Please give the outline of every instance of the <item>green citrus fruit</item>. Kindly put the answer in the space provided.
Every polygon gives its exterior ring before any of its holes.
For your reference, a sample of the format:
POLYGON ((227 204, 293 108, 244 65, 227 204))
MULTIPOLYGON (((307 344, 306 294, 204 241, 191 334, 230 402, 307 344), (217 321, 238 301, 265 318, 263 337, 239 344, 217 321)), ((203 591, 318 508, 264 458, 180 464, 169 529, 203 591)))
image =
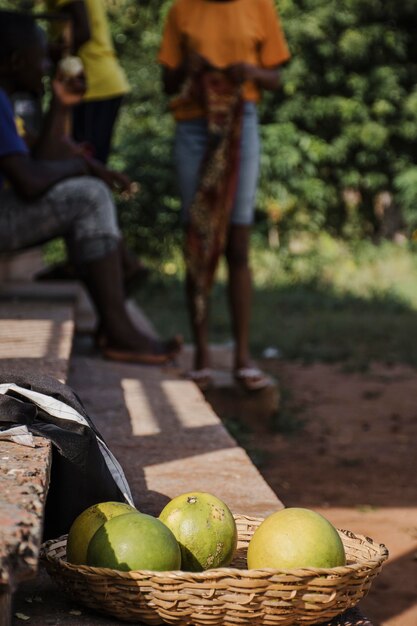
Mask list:
POLYGON ((76 518, 71 526, 68 536, 67 543, 67 561, 76 564, 86 564, 87 560, 87 550, 91 539, 100 526, 108 520, 116 516, 136 511, 135 508, 125 503, 115 502, 106 502, 97 504, 91 506, 85 510, 76 518))
POLYGON ((106 522, 99 528, 90 542, 87 554, 87 561, 88 565, 99 567, 106 567, 123 571, 138 570, 153 570, 158 571, 179 570, 181 562, 181 555, 179 546, 173 534, 160 520, 149 515, 138 513, 128 513, 113 518, 106 522))
POLYGON ((293 507, 281 510, 271 515, 265 519, 255 532, 248 546, 247 560, 248 568, 253 569, 271 568, 278 569, 290 569, 306 567, 327 568, 344 565, 346 561, 343 543, 335 527, 323 516, 309 509, 293 507))
POLYGON ((186 571, 201 571, 211 568, 226 566, 232 561, 237 543, 237 533, 236 524, 232 514, 226 504, 212 494, 201 492, 190 492, 178 496, 170 501, 161 512, 159 519, 171 529, 180 545, 182 558, 182 569, 186 571))

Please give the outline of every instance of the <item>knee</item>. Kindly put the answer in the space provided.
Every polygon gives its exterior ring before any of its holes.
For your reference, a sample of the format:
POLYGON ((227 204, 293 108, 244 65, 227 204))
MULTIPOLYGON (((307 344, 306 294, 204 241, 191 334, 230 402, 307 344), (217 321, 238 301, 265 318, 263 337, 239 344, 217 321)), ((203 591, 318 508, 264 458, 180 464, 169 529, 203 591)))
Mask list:
POLYGON ((111 192, 108 186, 104 182, 99 179, 91 177, 86 177, 82 179, 82 184, 80 188, 80 192, 83 196, 85 203, 91 205, 102 206, 113 205, 113 200, 111 192))
POLYGON ((84 219, 92 229, 94 223, 97 229, 103 232, 109 231, 114 232, 118 231, 116 210, 111 192, 109 188, 105 183, 98 179, 90 177, 85 177, 78 191, 78 200, 82 213, 84 219))

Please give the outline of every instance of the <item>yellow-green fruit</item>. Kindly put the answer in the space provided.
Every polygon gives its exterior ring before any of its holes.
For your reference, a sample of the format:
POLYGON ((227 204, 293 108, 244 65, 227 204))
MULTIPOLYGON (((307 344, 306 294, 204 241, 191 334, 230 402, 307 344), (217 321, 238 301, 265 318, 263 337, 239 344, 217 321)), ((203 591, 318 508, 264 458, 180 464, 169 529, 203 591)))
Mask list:
POLYGON ((113 517, 128 513, 137 511, 135 508, 125 503, 115 502, 103 502, 91 506, 85 510, 76 518, 71 526, 68 536, 67 545, 67 561, 76 564, 87 564, 87 550, 91 539, 100 526, 113 517))
POLYGON ((180 545, 182 558, 181 568, 186 571, 202 571, 211 568, 226 566, 232 561, 237 546, 237 533, 236 524, 232 514, 227 505, 215 496, 204 492, 190 492, 178 496, 169 502, 160 514, 159 519, 170 528, 180 545))
POLYGON ((247 560, 248 568, 253 569, 271 568, 278 569, 291 569, 307 567, 327 568, 345 565, 346 561, 344 546, 336 528, 323 516, 309 509, 293 507, 281 510, 271 515, 265 519, 255 532, 248 546, 247 560))
POLYGON ((96 532, 89 545, 87 555, 87 563, 92 566, 99 567, 106 567, 123 571, 140 570, 152 570, 156 571, 179 570, 181 562, 181 555, 179 546, 173 534, 160 520, 149 515, 138 513, 128 513, 111 519, 103 524, 96 532))

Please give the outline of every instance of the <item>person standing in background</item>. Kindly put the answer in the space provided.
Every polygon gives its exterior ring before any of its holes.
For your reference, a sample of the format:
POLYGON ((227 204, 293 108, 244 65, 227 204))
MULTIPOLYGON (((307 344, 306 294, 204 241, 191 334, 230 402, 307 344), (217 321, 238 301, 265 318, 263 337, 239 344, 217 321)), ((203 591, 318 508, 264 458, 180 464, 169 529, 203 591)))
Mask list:
MULTIPOLYGON (((108 20, 103 0, 44 0, 48 12, 62 14, 62 22, 53 21, 50 28, 51 46, 56 46, 59 54, 77 55, 82 59, 87 85, 87 90, 82 102, 74 107, 72 118, 72 136, 76 142, 83 145, 85 150, 97 160, 106 165, 111 148, 113 133, 123 99, 130 89, 126 76, 117 58, 111 37, 108 20)), ((148 276, 149 270, 123 242, 121 248, 124 270, 129 278, 127 282, 127 292, 135 291, 148 276)), ((60 263, 38 273, 37 280, 65 279, 74 277, 73 269, 69 263, 60 263)))
POLYGON ((234 359, 234 378, 247 391, 259 390, 269 384, 268 377, 251 363, 249 347, 249 330, 251 303, 251 274, 249 264, 249 245, 257 184, 260 153, 257 111, 256 105, 263 89, 274 91, 280 88, 279 66, 288 60, 290 56, 273 0, 175 0, 168 14, 158 58, 163 68, 164 92, 175 97, 170 104, 176 121, 175 160, 186 230, 185 247, 187 304, 195 343, 194 369, 187 375, 205 390, 211 383, 210 360, 208 345, 208 300, 219 256, 225 254, 229 272, 229 299, 235 348, 234 359))
POLYGON ((61 13, 68 21, 70 27, 53 25, 51 34, 53 38, 65 36, 69 53, 81 57, 87 81, 87 91, 82 103, 73 109, 73 136, 77 142, 90 144, 95 158, 106 164, 110 152, 113 132, 123 98, 130 90, 125 74, 117 59, 110 33, 109 25, 103 0, 45 0, 48 11, 61 13))

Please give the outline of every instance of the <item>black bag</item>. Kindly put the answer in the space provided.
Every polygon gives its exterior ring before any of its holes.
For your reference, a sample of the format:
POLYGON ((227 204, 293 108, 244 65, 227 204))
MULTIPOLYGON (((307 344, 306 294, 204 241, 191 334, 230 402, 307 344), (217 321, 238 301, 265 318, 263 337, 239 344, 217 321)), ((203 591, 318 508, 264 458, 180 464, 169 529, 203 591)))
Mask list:
POLYGON ((24 372, 0 368, 0 429, 2 430, 18 425, 26 425, 27 429, 35 435, 45 437, 52 442, 52 464, 50 484, 46 502, 44 526, 44 540, 56 537, 67 533, 75 517, 88 507, 99 502, 110 501, 127 502, 133 505, 129 487, 122 469, 108 448, 86 412, 82 402, 71 388, 52 377, 38 374, 32 370, 24 372))

